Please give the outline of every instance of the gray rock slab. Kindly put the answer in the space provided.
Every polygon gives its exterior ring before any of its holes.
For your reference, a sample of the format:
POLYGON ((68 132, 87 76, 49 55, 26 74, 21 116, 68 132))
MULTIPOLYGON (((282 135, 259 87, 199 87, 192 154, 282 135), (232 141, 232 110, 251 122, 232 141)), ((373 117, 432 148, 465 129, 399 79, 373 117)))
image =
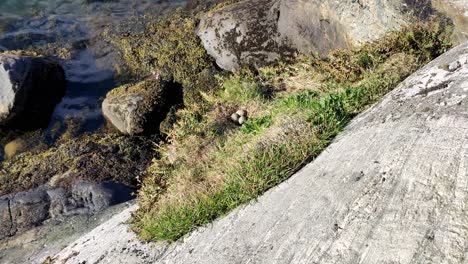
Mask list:
POLYGON ((147 263, 387 263, 466 263, 468 251, 468 42, 445 54, 411 76, 380 102, 356 118, 338 138, 316 159, 289 179, 250 204, 239 208, 211 225, 201 228, 173 245, 140 243, 124 222, 130 219, 130 208, 81 238, 56 255, 56 263, 147 263), (461 65, 450 72, 447 66, 456 61, 461 65))

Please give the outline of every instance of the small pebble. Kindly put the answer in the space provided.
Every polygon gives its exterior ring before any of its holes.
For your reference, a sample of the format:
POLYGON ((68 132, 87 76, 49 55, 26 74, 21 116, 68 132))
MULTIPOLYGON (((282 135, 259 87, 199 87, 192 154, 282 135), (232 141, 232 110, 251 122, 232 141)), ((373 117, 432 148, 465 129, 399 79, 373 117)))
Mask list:
POLYGON ((241 116, 236 113, 235 113, 231 115, 231 120, 236 123, 238 123, 240 117, 241 116))
POLYGON ((239 110, 235 113, 242 117, 243 115, 243 117, 247 117, 247 111, 245 110, 241 110, 243 109, 239 110))
POLYGON ((239 124, 242 125, 247 121, 247 118, 245 116, 241 116, 238 121, 239 124))

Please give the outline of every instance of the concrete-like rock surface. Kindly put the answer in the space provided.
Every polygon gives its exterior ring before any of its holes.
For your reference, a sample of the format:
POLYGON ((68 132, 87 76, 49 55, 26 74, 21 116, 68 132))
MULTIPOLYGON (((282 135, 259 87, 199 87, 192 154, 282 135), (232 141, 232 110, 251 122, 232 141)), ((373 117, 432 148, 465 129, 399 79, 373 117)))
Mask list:
POLYGON ((130 208, 68 246, 54 257, 56 263, 283 263, 464 263, 467 259, 468 235, 468 42, 448 52, 411 76, 379 103, 356 118, 338 138, 315 160, 284 183, 273 189, 251 204, 238 209, 211 225, 200 229, 174 245, 144 244, 138 241, 125 223, 130 217, 130 208))
POLYGON ((0 126, 3 126, 20 129, 35 129, 47 126, 50 117, 56 105, 64 95, 66 86, 64 71, 60 65, 47 59, 37 57, 0 54, 0 126))

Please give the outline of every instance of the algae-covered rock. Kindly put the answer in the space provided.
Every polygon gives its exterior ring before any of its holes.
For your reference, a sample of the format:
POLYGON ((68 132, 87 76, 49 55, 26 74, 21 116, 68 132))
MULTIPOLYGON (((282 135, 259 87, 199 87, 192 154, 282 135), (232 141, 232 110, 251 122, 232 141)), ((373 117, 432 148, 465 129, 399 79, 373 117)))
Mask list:
POLYGON ((104 180, 114 180, 133 188, 137 186, 139 177, 143 176, 147 165, 154 156, 152 141, 144 138, 136 137, 131 138, 112 134, 106 135, 98 133, 93 135, 85 135, 65 142, 46 150, 25 152, 3 162, 0 169, 0 195, 10 194, 38 187, 49 182, 55 187, 68 186, 77 179, 88 180, 94 182, 100 182, 104 180))
POLYGON ((102 108, 103 113, 107 120, 121 132, 125 134, 132 135, 151 132, 157 132, 159 128, 159 124, 163 121, 173 105, 181 103, 182 99, 182 94, 181 87, 176 84, 158 79, 151 79, 132 85, 125 85, 114 90, 109 93, 103 103, 102 108))
POLYGON ((64 71, 60 65, 47 59, 31 56, 26 56, 7 54, 0 54, 0 126, 26 130, 31 130, 46 126, 53 111, 56 105, 61 99, 65 93, 66 84, 64 71))

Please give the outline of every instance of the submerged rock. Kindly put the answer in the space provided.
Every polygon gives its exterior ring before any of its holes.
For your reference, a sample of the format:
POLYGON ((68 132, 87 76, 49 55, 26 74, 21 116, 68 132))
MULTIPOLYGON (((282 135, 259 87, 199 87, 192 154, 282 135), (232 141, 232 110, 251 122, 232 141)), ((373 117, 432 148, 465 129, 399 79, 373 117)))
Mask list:
POLYGON ((29 56, 24 56, 5 54, 0 54, 0 126, 18 129, 31 130, 46 126, 56 105, 65 94, 66 84, 64 71, 60 65, 54 62, 44 58, 29 56))
POLYGON ((130 135, 145 133, 158 132, 160 124, 166 117, 169 112, 171 107, 182 102, 182 91, 180 85, 154 78, 132 85, 126 85, 113 90, 107 95, 103 103, 102 108, 103 113, 107 120, 121 132, 130 135))

